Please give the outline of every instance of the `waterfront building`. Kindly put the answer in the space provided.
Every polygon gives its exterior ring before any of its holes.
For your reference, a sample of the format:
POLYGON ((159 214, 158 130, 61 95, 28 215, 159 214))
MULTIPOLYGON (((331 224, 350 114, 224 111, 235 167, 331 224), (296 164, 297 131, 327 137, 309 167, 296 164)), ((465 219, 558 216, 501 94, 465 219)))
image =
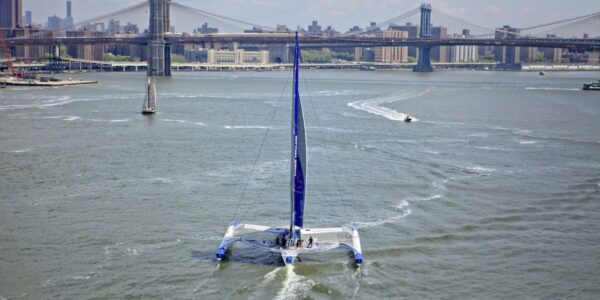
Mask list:
POLYGON ((141 45, 137 45, 133 44, 129 45, 125 44, 110 44, 105 47, 106 53, 110 53, 114 55, 124 56, 128 56, 134 61, 146 61, 148 57, 148 47, 141 45))
MULTIPOLYGON (((408 47, 378 47, 374 49, 374 59, 376 62, 391 63, 404 63, 408 62, 408 47)), ((404 31, 401 31, 389 28, 377 34, 378 37, 387 38, 393 38, 397 39, 408 38, 408 32, 404 31)))
MULTIPOLYGON (((32 59, 37 60, 43 58, 45 54, 51 52, 51 45, 43 46, 36 46, 26 45, 24 46, 18 46, 10 47, 11 56, 16 57, 32 59)), ((52 38, 54 34, 50 31, 44 30, 37 28, 33 28, 29 26, 23 28, 1 29, 5 38, 13 38, 24 37, 26 38, 32 36, 43 38, 52 38)))
MULTIPOLYGON (((449 61, 449 51, 447 46, 442 46, 438 47, 432 47, 430 56, 432 60, 442 63, 445 63, 449 61)), ((437 27, 431 27, 431 38, 435 40, 440 39, 447 39, 448 35, 447 32, 447 28, 439 26, 437 27)))
POLYGON ((265 50, 257 51, 245 51, 244 49, 226 50, 221 50, 211 49, 207 51, 207 63, 210 64, 269 64, 269 51, 265 50))
POLYGON ((23 7, 23 0, 0 0, 0 28, 13 28, 24 27, 23 18, 23 13, 22 9, 23 7))
MULTIPOLYGON (((100 61, 104 59, 105 49, 105 45, 74 45, 67 47, 67 54, 74 58, 89 60, 95 60, 100 61)), ((84 29, 77 31, 67 31, 67 37, 102 37, 106 34, 103 32, 92 31, 88 29, 84 29)))
MULTIPOLYGON (((507 65, 513 65, 521 63, 520 47, 497 46, 494 50, 495 58, 496 62, 507 65)), ((495 38, 498 39, 515 39, 520 37, 520 29, 514 28, 508 25, 496 29, 495 38)))
MULTIPOLYGON (((413 25, 412 23, 408 22, 404 25, 397 25, 393 24, 389 26, 389 28, 396 30, 409 32, 408 33, 408 38, 413 39, 415 39, 419 37, 420 31, 420 26, 418 25, 413 25)), ((419 57, 418 56, 418 47, 414 47, 410 46, 412 47, 408 47, 408 56, 415 58, 419 57)))
POLYGON ((191 62, 206 63, 207 61, 208 55, 208 51, 205 49, 185 49, 185 53, 184 56, 186 60, 186 61, 191 62))
MULTIPOLYGON (((479 46, 459 45, 457 46, 453 46, 447 47, 449 54, 449 62, 453 63, 466 62, 474 62, 478 61, 479 55, 479 46)), ((462 35, 453 35, 452 38, 471 38, 469 29, 465 29, 462 31, 462 35)))
POLYGON ((450 54, 450 58, 449 62, 455 63, 462 62, 474 62, 478 61, 478 46, 449 46, 450 54))
POLYGON ((281 32, 286 33, 291 32, 287 26, 285 25, 278 24, 277 27, 276 31, 279 32, 281 32))

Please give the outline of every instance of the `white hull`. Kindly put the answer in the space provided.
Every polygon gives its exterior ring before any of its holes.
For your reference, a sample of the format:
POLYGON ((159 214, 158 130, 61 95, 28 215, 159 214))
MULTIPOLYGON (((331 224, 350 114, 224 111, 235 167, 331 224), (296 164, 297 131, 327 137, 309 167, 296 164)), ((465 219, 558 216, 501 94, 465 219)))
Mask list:
POLYGON ((301 228, 300 243, 298 243, 298 239, 291 241, 290 246, 283 246, 277 243, 277 238, 284 233, 288 232, 286 228, 246 224, 238 224, 234 221, 228 228, 217 254, 217 260, 222 260, 229 245, 238 242, 248 245, 266 252, 279 253, 286 265, 290 265, 294 263, 298 255, 307 255, 329 251, 340 248, 344 248, 353 252, 355 257, 355 263, 359 266, 362 262, 362 253, 360 239, 358 232, 355 227, 347 228, 342 227, 330 228, 301 228), (265 238, 264 235, 257 239, 252 238, 252 233, 270 233, 272 238, 265 238), (312 245, 307 241, 312 237, 313 241, 312 245))

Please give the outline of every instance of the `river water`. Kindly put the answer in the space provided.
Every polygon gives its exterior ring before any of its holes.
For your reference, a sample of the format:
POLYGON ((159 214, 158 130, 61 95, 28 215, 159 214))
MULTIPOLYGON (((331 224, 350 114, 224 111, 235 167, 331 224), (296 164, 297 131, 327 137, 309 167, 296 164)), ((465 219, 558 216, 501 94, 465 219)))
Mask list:
POLYGON ((99 85, 56 88, 9 88, 0 90, 0 299, 88 298, 177 299, 378 299, 401 298, 539 299, 558 298, 597 299, 600 295, 600 93, 580 91, 582 83, 600 78, 600 73, 549 72, 545 76, 524 72, 448 71, 420 74, 404 71, 306 71, 302 72, 301 90, 305 109, 309 150, 305 225, 317 227, 359 223, 365 263, 358 271, 346 250, 306 257, 293 268, 282 267, 279 256, 262 254, 241 245, 234 246, 227 262, 219 267, 213 255, 239 202, 238 219, 251 224, 286 225, 289 212, 289 160, 290 72, 260 72, 182 73, 158 81, 158 114, 149 117, 140 115, 146 80, 143 73, 96 73, 75 76, 99 81, 99 85), (412 124, 401 121, 406 112, 416 119, 412 124))

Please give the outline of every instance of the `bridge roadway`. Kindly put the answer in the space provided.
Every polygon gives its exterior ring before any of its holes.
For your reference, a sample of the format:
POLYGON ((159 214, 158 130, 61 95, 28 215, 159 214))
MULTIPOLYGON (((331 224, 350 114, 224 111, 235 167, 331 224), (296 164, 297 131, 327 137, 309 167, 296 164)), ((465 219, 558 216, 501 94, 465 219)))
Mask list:
MULTIPOLYGON (((373 37, 329 37, 301 36, 300 41, 303 48, 340 47, 371 47, 394 46, 414 46, 418 47, 435 46, 471 45, 476 46, 507 46, 553 48, 568 48, 593 51, 600 51, 600 39, 590 39, 538 38, 496 39, 469 38, 451 39, 424 39, 412 38, 400 39, 373 37)), ((182 34, 171 34, 165 35, 165 41, 170 44, 182 44, 186 43, 197 44, 224 43, 237 42, 243 44, 292 44, 294 39, 293 34, 283 33, 245 33, 243 34, 220 34, 193 36, 182 34)), ((9 46, 35 45, 82 45, 105 44, 147 44, 150 38, 146 36, 135 35, 126 37, 66 37, 44 38, 13 38, 5 40, 9 46)))

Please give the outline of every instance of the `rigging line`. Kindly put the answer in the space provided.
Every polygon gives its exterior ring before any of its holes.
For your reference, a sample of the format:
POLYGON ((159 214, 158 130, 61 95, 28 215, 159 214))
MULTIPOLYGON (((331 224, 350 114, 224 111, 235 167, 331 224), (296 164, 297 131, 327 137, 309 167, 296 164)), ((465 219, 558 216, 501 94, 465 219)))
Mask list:
POLYGON ((467 20, 456 17, 444 11, 439 9, 435 9, 434 12, 440 14, 440 15, 448 17, 450 19, 456 20, 460 22, 463 22, 465 26, 466 25, 477 27, 479 29, 490 30, 490 31, 494 30, 493 28, 489 28, 484 26, 473 23, 467 20))
POLYGON ((527 30, 540 28, 568 22, 573 21, 589 18, 594 17, 600 16, 600 12, 596 12, 587 15, 576 17, 561 20, 548 23, 522 28, 520 29, 523 30, 527 30))
MULTIPOLYGON (((239 219, 240 222, 244 219, 248 212, 253 211, 255 207, 254 205, 258 199, 260 199, 264 193, 264 191, 267 189, 263 188, 258 196, 250 203, 249 207, 242 215, 239 219)), ((276 105, 276 109, 274 113, 275 116, 279 108, 288 84, 291 76, 293 74, 289 73, 277 103, 276 105)), ((272 179, 275 175, 273 172, 268 180, 272 180, 272 179)), ((267 130, 266 136, 268 135, 268 131, 271 127, 270 125, 267 130)))
POLYGON ((599 18, 600 15, 589 18, 581 19, 565 25, 558 27, 551 28, 540 31, 535 34, 541 35, 550 33, 569 32, 569 30, 575 29, 578 33, 582 32, 581 27, 588 27, 583 30, 587 33, 594 34, 594 29, 597 33, 599 28, 592 28, 595 26, 597 27, 597 25, 592 23, 594 21, 593 18, 599 18))
POLYGON ((196 13, 196 14, 207 15, 215 17, 226 20, 233 21, 233 22, 251 26, 256 27, 263 28, 271 30, 275 30, 273 28, 253 23, 251 23, 220 15, 188 6, 175 2, 172 2, 171 5, 179 8, 189 10, 196 13))
MULTIPOLYGON (((271 129, 272 125, 280 106, 280 104, 290 78, 290 75, 288 75, 280 96, 274 111, 269 122, 267 129, 261 143, 256 157, 253 164, 253 167, 247 179, 244 187, 239 201, 234 212, 233 219, 235 219, 243 201, 249 185, 249 183, 253 176, 256 168, 256 165, 261 155, 263 147, 271 129)), ((248 211, 247 209, 240 219, 244 217, 248 211)), ((255 198, 252 203, 251 206, 255 203, 258 198, 255 198)))
MULTIPOLYGON (((349 219, 349 214, 346 205, 344 197, 342 195, 337 175, 332 163, 331 162, 331 155, 328 154, 327 147, 324 147, 325 151, 326 160, 329 168, 332 172, 337 191, 338 197, 342 205, 344 212, 345 217, 349 219)), ((308 92, 308 98, 315 115, 316 119, 317 126, 323 128, 320 124, 320 119, 315 106, 312 95, 308 92)), ((304 85, 306 90, 310 91, 307 80, 303 76, 302 81, 304 85)), ((323 142, 327 141, 324 136, 323 132, 319 131, 320 133, 320 137, 323 142)), ((345 220, 348 221, 348 219, 345 220)))
POLYGON ((412 10, 405 13, 401 15, 384 21, 379 24, 375 24, 377 25, 375 27, 371 27, 371 26, 360 31, 354 32, 350 32, 340 35, 342 37, 358 35, 362 34, 370 30, 376 29, 377 28, 381 29, 382 26, 386 26, 396 22, 400 20, 408 18, 413 16, 421 9, 417 8, 416 8, 412 10))

